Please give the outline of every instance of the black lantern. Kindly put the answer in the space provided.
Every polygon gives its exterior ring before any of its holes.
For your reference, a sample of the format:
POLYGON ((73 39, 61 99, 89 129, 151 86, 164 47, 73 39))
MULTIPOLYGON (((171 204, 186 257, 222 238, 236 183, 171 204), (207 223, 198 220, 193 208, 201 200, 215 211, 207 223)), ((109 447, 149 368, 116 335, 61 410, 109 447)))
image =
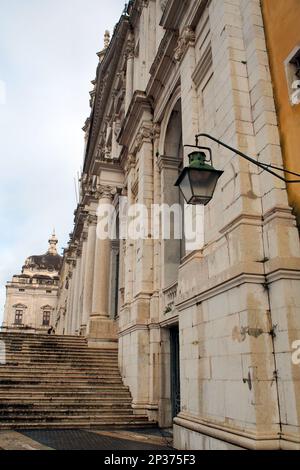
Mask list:
POLYGON ((181 192, 187 204, 200 205, 206 205, 209 203, 213 196, 217 182, 220 177, 223 173, 223 171, 217 170, 210 164, 206 163, 206 153, 198 151, 190 154, 189 159, 190 163, 189 167, 185 167, 182 171, 175 185, 175 186, 179 186, 181 192))

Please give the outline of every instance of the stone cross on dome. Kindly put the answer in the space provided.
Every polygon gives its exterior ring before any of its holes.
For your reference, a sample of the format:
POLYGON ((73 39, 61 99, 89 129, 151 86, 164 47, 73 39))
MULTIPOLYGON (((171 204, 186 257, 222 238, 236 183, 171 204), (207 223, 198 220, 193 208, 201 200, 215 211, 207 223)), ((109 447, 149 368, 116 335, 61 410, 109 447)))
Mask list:
POLYGON ((57 248, 56 246, 58 242, 58 240, 55 233, 55 229, 54 229, 52 234, 49 240, 48 239, 49 244, 48 253, 53 255, 57 255, 57 248))

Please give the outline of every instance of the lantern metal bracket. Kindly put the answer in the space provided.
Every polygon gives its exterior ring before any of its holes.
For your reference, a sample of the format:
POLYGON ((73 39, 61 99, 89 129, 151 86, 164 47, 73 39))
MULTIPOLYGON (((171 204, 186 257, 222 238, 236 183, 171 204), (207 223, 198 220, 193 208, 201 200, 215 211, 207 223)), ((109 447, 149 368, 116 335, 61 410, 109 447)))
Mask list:
MULTIPOLYGON (((208 134, 203 133, 195 135, 196 143, 196 148, 202 148, 198 146, 199 142, 199 138, 202 137, 210 139, 229 150, 245 159, 250 162, 266 171, 284 182, 289 184, 294 183, 300 183, 300 179, 294 180, 290 179, 286 179, 285 177, 280 175, 273 170, 278 170, 290 175, 296 176, 300 178, 300 174, 269 164, 259 162, 240 151, 230 146, 208 134)), ((212 152, 209 153, 212 159, 212 152)), ((204 149, 206 147, 201 147, 204 149)), ((209 150, 208 148, 205 149, 209 150)))

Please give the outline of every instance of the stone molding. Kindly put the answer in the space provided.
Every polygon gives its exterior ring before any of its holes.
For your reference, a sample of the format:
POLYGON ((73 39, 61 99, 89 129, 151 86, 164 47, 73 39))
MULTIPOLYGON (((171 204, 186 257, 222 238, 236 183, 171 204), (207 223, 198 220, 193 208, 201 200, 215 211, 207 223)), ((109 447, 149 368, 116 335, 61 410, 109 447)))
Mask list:
POLYGON ((206 49, 203 53, 192 75, 192 79, 196 86, 197 87, 199 87, 203 80, 206 76, 208 73, 212 69, 213 64, 212 59, 212 54, 211 43, 209 43, 206 49))
POLYGON ((218 284, 217 281, 212 278, 207 280, 215 287, 203 286, 203 292, 192 296, 187 293, 187 298, 180 299, 180 293, 178 294, 179 300, 175 305, 175 306, 178 311, 182 311, 190 307, 200 303, 232 289, 240 286, 244 284, 258 284, 263 285, 266 283, 266 279, 265 274, 253 273, 247 273, 243 272, 236 276, 230 277, 229 279, 218 284))
POLYGON ((178 169, 180 164, 181 163, 179 159, 170 156, 160 155, 159 155, 157 159, 157 164, 160 171, 167 169, 178 169))
POLYGON ((279 431, 266 433, 255 432, 250 430, 246 431, 243 429, 228 427, 220 423, 211 423, 206 419, 205 421, 195 416, 181 412, 174 420, 175 425, 202 434, 248 449, 255 450, 278 450, 282 447, 280 446, 279 431))

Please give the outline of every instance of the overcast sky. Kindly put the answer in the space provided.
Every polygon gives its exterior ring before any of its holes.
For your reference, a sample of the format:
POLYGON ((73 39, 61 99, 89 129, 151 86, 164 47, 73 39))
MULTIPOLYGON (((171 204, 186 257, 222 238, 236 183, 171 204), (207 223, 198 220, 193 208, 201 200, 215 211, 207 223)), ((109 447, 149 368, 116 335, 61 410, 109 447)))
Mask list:
POLYGON ((103 37, 105 29, 112 31, 124 8, 124 0, 33 0, 0 0, 0 225, 1 229, 0 244, 0 325, 5 301, 5 283, 14 274, 19 272, 26 257, 33 254, 41 254, 47 250, 47 241, 54 226, 59 239, 59 250, 64 246, 72 229, 73 213, 76 205, 74 179, 82 164, 83 156, 83 133, 81 129, 90 112, 89 103, 89 92, 92 87, 90 81, 94 79, 98 59, 95 53, 103 48, 103 37))

